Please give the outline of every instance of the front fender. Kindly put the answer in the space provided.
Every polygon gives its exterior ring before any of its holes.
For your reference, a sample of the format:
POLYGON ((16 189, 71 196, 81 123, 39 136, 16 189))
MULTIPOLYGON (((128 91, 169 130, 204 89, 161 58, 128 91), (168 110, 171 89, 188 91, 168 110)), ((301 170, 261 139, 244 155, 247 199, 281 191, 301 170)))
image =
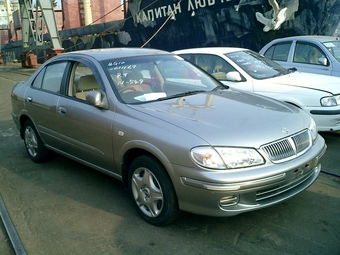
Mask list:
POLYGON ((176 177, 175 176, 174 170, 170 161, 166 155, 156 146, 152 144, 142 140, 133 140, 129 141, 122 146, 119 151, 116 155, 115 160, 116 169, 121 172, 117 174, 122 175, 123 183, 127 187, 128 170, 130 165, 135 158, 143 154, 147 154, 151 155, 157 159, 165 168, 173 183, 176 177))

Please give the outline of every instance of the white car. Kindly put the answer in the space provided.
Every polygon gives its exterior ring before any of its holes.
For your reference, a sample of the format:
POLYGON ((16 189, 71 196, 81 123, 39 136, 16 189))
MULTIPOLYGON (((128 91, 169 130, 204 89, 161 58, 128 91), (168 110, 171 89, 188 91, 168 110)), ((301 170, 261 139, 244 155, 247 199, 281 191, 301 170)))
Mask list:
POLYGON ((223 83, 239 89, 253 92, 280 100, 296 106, 302 109, 313 117, 318 127, 318 131, 333 132, 335 131, 340 132, 340 78, 331 76, 297 72, 295 68, 290 69, 286 69, 273 61, 253 51, 241 48, 221 47, 214 47, 210 48, 198 48, 174 51, 174 53, 190 61, 199 66, 223 83))

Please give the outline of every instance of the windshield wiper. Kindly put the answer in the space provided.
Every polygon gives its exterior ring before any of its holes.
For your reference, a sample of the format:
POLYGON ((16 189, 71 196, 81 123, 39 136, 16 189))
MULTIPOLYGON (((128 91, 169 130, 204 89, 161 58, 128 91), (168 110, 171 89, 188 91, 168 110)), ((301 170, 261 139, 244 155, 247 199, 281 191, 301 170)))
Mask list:
POLYGON ((219 86, 215 87, 212 91, 222 90, 227 89, 229 89, 229 86, 222 83, 221 82, 221 86, 219 86))
POLYGON ((293 67, 294 68, 289 68, 287 69, 289 74, 290 73, 297 71, 297 68, 293 67))
POLYGON ((294 67, 292 68, 285 69, 286 71, 287 72, 283 72, 278 70, 275 70, 279 72, 278 73, 272 76, 272 78, 277 77, 291 73, 295 72, 296 71, 298 70, 294 67))
POLYGON ((187 96, 199 93, 206 92, 205 90, 197 90, 195 91, 189 91, 185 92, 172 95, 164 97, 158 98, 157 101, 161 101, 175 98, 187 96))
POLYGON ((272 78, 282 76, 283 74, 284 73, 280 73, 280 72, 272 76, 272 78))

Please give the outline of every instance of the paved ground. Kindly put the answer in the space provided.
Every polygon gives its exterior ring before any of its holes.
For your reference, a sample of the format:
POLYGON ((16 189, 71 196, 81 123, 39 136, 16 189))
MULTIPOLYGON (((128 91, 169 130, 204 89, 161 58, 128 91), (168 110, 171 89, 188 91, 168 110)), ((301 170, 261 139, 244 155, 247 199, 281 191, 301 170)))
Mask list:
MULTIPOLYGON (((33 70, 22 70, 19 65, 12 64, 11 68, 0 66, 0 193, 25 248, 27 253, 35 255, 56 254, 174 254, 256 254, 311 255, 315 254, 340 255, 340 179, 334 176, 322 173, 317 181, 306 191, 283 203, 269 208, 229 218, 216 218, 185 214, 180 220, 169 226, 161 228, 152 226, 140 219, 120 182, 65 158, 57 155, 49 162, 42 164, 34 164, 28 157, 11 119, 10 91, 15 81, 25 79, 33 70)), ((323 169, 336 174, 340 174, 340 134, 322 134, 328 145, 328 149, 322 160, 323 169)), ((14 254, 7 236, 0 224, 0 255, 14 254)))

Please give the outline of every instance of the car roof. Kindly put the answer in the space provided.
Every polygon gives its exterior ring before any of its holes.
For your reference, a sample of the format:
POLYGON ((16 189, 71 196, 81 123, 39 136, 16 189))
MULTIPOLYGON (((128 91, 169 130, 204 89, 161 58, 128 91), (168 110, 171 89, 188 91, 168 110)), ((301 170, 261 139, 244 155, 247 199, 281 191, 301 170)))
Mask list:
POLYGON ((138 56, 155 55, 162 55, 166 54, 171 55, 171 53, 166 51, 154 49, 142 48, 106 48, 104 49, 94 49, 86 50, 74 51, 60 54, 60 56, 71 56, 69 55, 78 56, 90 56, 100 61, 107 59, 115 58, 130 57, 138 56))
POLYGON ((308 41, 317 41, 322 43, 323 42, 327 42, 331 41, 340 40, 340 38, 339 37, 327 36, 309 35, 305 35, 301 36, 296 36, 280 38, 273 40, 273 42, 276 42, 290 40, 298 40, 300 39, 308 41))
POLYGON ((219 54, 225 54, 233 52, 241 51, 245 51, 249 49, 233 47, 204 47, 202 48, 196 48, 186 49, 174 51, 171 53, 177 54, 181 54, 198 53, 202 53, 219 54))

